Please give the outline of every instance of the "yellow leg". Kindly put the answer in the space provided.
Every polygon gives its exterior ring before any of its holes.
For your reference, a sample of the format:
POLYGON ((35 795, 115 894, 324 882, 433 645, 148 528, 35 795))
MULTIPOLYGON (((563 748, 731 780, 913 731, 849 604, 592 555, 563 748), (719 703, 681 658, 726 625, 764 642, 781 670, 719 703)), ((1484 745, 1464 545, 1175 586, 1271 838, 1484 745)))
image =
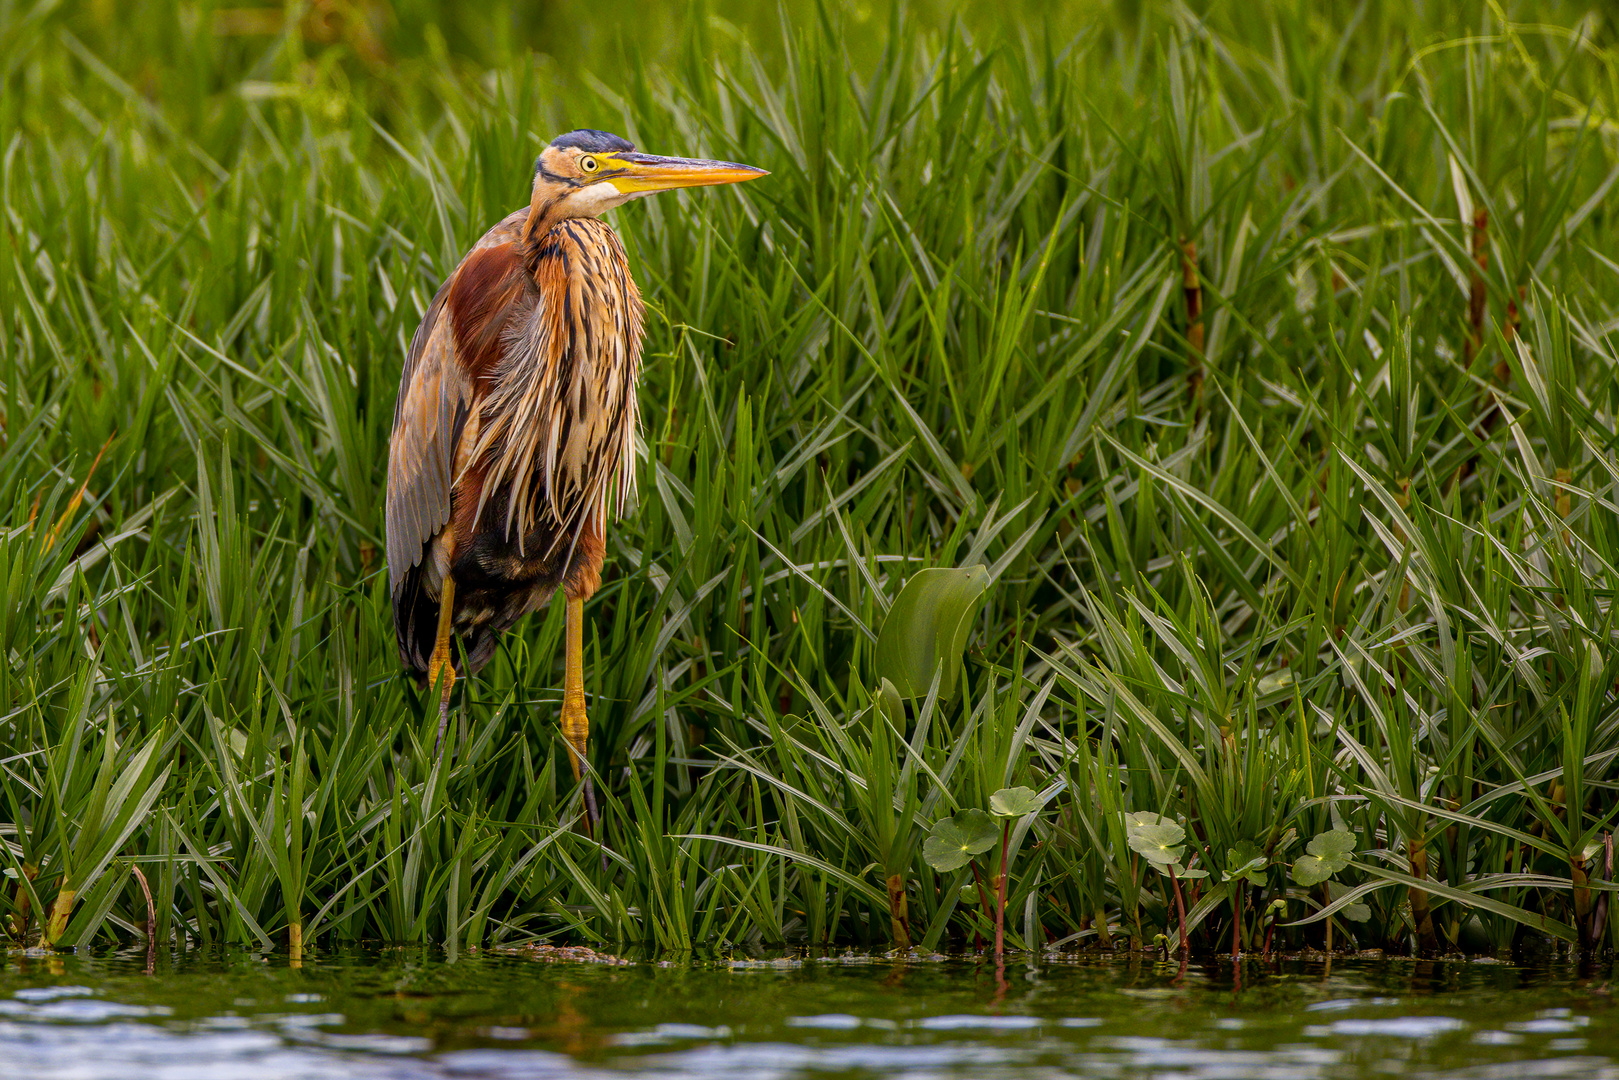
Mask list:
POLYGON ((583 760, 587 751, 588 725, 584 689, 583 656, 583 599, 568 597, 566 601, 565 678, 561 725, 564 736, 568 744, 570 764, 576 781, 581 778, 583 760))
POLYGON ((440 601, 440 610, 435 645, 429 668, 429 683, 441 686, 438 735, 433 756, 437 757, 441 749, 447 724, 451 694, 456 677, 453 665, 451 642, 454 610, 455 586, 453 578, 446 574, 443 584, 440 601))
POLYGON ((588 718, 586 709, 584 685, 583 629, 584 623, 583 598, 566 597, 565 678, 561 723, 562 731, 568 746, 570 763, 576 781, 582 779, 589 818, 592 824, 599 819, 591 778, 583 773, 588 741, 588 718))

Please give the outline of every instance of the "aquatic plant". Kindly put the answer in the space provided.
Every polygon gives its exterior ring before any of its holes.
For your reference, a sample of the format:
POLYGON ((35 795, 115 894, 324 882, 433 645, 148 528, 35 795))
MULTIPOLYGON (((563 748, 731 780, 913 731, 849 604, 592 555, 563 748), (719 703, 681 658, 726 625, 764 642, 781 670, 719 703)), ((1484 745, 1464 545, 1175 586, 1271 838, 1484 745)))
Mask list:
POLYGON ((1037 814, 1046 800, 1029 788, 1020 786, 1001 790, 990 795, 990 813, 977 809, 963 810, 935 822, 924 845, 924 859, 933 870, 943 873, 969 868, 973 874, 974 883, 960 886, 960 899, 970 906, 977 904, 983 912, 985 921, 994 926, 994 955, 999 958, 1004 952, 1006 898, 1012 858, 1026 836, 1032 815, 1037 814), (989 852, 993 854, 998 845, 999 862, 993 876, 987 882, 974 857, 989 852), (991 914, 991 897, 995 903, 991 914))

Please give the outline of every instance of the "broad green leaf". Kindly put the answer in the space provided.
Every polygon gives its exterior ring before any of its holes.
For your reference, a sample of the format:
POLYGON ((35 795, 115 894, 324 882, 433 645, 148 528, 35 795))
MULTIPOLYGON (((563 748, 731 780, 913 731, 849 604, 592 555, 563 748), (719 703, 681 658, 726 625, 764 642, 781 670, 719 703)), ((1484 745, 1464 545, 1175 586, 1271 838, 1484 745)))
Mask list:
POLYGON ((1309 854, 1325 859, 1336 860, 1335 872, 1347 865, 1351 853, 1355 850, 1357 841, 1354 833, 1344 829, 1335 829, 1318 834, 1308 842, 1306 849, 1309 854))
POLYGON ((1294 881, 1301 886, 1312 887, 1328 879, 1333 872, 1325 860, 1313 855, 1303 855, 1292 864, 1291 875, 1294 881))
POLYGON ((959 894, 961 903, 969 905, 974 905, 978 903, 979 895, 979 891, 976 884, 970 884, 961 887, 959 894))
POLYGON ((1267 694, 1291 685, 1294 681, 1294 675, 1286 669, 1268 674, 1260 678, 1257 683, 1257 691, 1262 694, 1267 694))
MULTIPOLYGON (((1369 906, 1363 903, 1356 903, 1352 902, 1343 907, 1340 912, 1344 918, 1354 922, 1368 922, 1372 914, 1369 906)), ((1335 901, 1342 897, 1350 891, 1348 886, 1335 882, 1328 882, 1329 898, 1335 901)))
POLYGON ((990 797, 990 813, 997 817, 1008 818, 1019 818, 1038 812, 1044 804, 1037 793, 1028 787, 1020 786, 998 790, 990 797))
POLYGON ((1135 827, 1128 830, 1127 839, 1131 848, 1161 867, 1179 863, 1184 851, 1184 829, 1173 821, 1162 824, 1135 827))
POLYGON ((875 649, 875 668, 877 676, 892 682, 900 696, 913 699, 927 695, 936 670, 941 665, 939 696, 943 701, 953 698, 963 663, 962 657, 973 621, 984 601, 990 577, 982 565, 956 569, 934 568, 920 570, 907 581, 884 620, 875 649))
POLYGON ((1254 884, 1261 884, 1265 878, 1263 872, 1270 861, 1252 840, 1242 840, 1233 848, 1226 850, 1226 878, 1230 880, 1245 880, 1254 884))
POLYGON ((1173 823, 1173 819, 1151 812, 1129 812, 1124 815, 1127 827, 1131 828, 1173 823))
POLYGON ((1292 869, 1292 875, 1295 882, 1303 886, 1310 887, 1326 880, 1347 866, 1356 844, 1355 835, 1347 830, 1335 829, 1319 834, 1310 840, 1306 847, 1307 854, 1294 862, 1292 869))
POLYGON ((1161 875, 1166 877, 1170 876, 1172 871, 1174 876, 1182 880, 1188 880, 1205 878, 1209 876, 1207 871, 1200 869, 1189 869, 1176 862, 1163 863, 1153 860, 1152 865, 1161 875))
POLYGON ((950 872, 966 866, 973 857, 991 848, 999 837, 1000 831, 988 814, 976 809, 969 809, 935 822, 923 846, 924 860, 937 872, 950 872))

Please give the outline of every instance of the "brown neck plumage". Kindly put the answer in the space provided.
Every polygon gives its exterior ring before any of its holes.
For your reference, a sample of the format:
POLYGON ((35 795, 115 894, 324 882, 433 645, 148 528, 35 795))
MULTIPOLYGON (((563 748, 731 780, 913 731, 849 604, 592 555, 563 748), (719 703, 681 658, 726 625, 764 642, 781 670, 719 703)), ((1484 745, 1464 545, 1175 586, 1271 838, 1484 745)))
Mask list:
POLYGON ((563 207, 568 201, 554 191, 536 187, 533 198, 528 205, 528 217, 523 224, 523 255, 529 266, 533 267, 534 258, 547 233, 569 217, 563 213, 563 207))
POLYGON ((561 201, 550 193, 537 190, 534 194, 521 234, 522 246, 530 261, 541 240, 561 219, 559 212, 561 201))

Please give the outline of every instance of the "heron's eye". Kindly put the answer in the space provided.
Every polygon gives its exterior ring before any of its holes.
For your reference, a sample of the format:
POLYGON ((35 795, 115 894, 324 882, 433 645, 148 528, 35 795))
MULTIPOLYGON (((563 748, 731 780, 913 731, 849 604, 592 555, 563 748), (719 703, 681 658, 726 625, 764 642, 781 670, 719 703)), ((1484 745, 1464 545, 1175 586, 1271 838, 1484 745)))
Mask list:
POLYGON ((592 173, 597 170, 598 164, 595 158, 589 156, 581 157, 579 164, 581 169, 586 173, 592 173))

